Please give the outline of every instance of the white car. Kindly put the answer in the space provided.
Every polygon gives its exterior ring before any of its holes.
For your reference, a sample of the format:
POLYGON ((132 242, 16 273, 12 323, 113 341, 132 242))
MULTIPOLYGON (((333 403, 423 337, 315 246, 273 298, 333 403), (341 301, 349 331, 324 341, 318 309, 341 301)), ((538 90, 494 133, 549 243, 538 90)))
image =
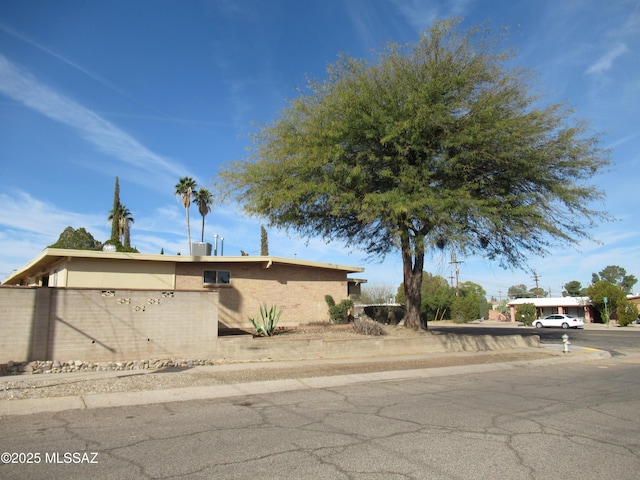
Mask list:
POLYGON ((536 328, 549 327, 560 327, 564 329, 571 328, 579 328, 585 325, 584 321, 580 318, 577 318, 570 315, 564 314, 552 314, 540 319, 535 320, 533 324, 536 328))

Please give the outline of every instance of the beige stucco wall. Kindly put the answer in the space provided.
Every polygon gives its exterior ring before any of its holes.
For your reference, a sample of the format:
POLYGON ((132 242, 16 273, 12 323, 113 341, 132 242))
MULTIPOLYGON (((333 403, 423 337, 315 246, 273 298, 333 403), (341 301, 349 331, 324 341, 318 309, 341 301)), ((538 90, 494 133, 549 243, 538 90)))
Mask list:
POLYGON ((32 351, 35 345, 39 345, 42 349, 42 342, 38 335, 38 327, 42 324, 47 325, 49 317, 49 299, 50 289, 22 287, 18 288, 0 287, 0 363, 5 363, 10 360, 17 360, 22 361, 32 358, 32 351))
POLYGON ((212 358, 216 353, 218 297, 217 293, 204 291, 192 292, 134 290, 119 289, 115 290, 52 288, 0 287, 0 364, 10 361, 52 360, 113 361, 164 358, 212 358))
POLYGON ((231 285, 217 287, 220 296, 219 319, 220 328, 251 328, 247 316, 255 317, 259 315, 261 303, 266 302, 269 307, 275 305, 283 310, 279 325, 289 326, 330 320, 324 295, 331 295, 337 303, 348 297, 347 272, 336 270, 274 263, 266 269, 267 262, 247 263, 188 264, 177 264, 176 269, 176 290, 206 290, 212 288, 203 286, 203 270, 225 270, 231 272, 231 285))
MULTIPOLYGON (((174 289, 175 264, 171 262, 153 262, 147 261, 103 259, 95 258, 73 258, 64 264, 66 283, 61 285, 60 281, 55 285, 50 281, 50 286, 61 286, 80 288, 84 287, 93 288, 144 289, 174 289)), ((59 273, 58 280, 62 277, 59 273)))

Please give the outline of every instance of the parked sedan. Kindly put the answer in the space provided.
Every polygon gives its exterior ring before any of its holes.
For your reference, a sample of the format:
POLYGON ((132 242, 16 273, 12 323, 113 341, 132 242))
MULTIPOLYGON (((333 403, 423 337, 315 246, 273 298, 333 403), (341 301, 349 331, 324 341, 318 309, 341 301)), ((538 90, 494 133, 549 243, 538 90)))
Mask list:
POLYGON ((535 320, 533 324, 536 328, 549 327, 560 327, 564 329, 571 328, 579 328, 584 326, 584 322, 582 319, 574 317, 570 315, 564 314, 552 314, 540 319, 535 320))

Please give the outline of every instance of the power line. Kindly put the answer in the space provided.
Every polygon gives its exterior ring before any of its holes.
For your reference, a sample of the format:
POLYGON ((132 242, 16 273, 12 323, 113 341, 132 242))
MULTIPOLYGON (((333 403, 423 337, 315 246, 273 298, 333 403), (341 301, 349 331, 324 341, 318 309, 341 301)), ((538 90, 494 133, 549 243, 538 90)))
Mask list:
POLYGON ((536 271, 534 270, 533 274, 533 278, 535 282, 536 288, 536 298, 539 298, 539 280, 540 278, 536 271))
POLYGON ((462 261, 457 261, 455 252, 451 252, 451 259, 450 266, 451 264, 455 265, 456 288, 456 297, 460 297, 459 286, 459 271, 458 264, 463 263, 462 261))

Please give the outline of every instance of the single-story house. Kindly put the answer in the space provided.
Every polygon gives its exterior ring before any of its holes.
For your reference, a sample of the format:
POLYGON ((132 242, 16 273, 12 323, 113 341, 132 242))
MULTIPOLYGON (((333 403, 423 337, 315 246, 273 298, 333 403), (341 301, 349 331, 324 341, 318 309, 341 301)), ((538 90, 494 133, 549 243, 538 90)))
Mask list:
POLYGON ((640 295, 636 294, 634 295, 627 295, 627 299, 630 303, 635 305, 638 310, 638 311, 640 315, 640 295))
POLYGON ((62 249, 47 248, 25 266, 13 272, 1 283, 5 285, 76 289, 184 291, 216 291, 219 299, 218 321, 219 329, 250 328, 247 316, 258 317, 262 303, 284 309, 279 324, 287 326, 328 320, 328 308, 324 296, 331 295, 336 302, 359 295, 360 286, 365 280, 348 278, 347 274, 363 272, 364 268, 270 256, 190 256, 62 249))
POLYGON ((584 319, 585 323, 593 323, 594 319, 593 308, 589 297, 550 297, 546 298, 520 298, 509 301, 508 305, 512 322, 518 321, 517 314, 517 306, 524 304, 531 304, 535 305, 538 318, 553 314, 567 314, 584 319))

